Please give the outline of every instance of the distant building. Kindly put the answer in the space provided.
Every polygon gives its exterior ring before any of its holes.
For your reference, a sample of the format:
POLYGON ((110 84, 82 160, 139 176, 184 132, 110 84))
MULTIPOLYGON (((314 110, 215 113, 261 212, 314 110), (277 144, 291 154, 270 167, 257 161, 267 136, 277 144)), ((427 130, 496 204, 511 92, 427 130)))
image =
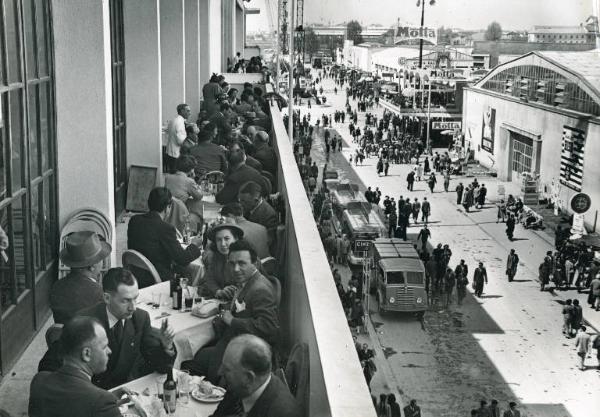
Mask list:
POLYGON ((569 202, 571 197, 578 192, 588 193, 592 201, 592 206, 585 220, 586 227, 593 228, 594 216, 600 209, 600 189, 597 182, 600 177, 600 165, 597 161, 600 150, 600 55, 598 50, 581 52, 535 51, 497 66, 472 87, 465 89, 462 126, 465 139, 465 147, 474 151, 476 159, 483 165, 494 170, 500 180, 520 183, 527 172, 539 177, 539 191, 543 196, 558 195, 557 205, 566 212, 570 214, 569 202))
POLYGON ((534 29, 528 33, 528 41, 536 43, 553 43, 576 44, 585 44, 594 45, 597 34, 584 26, 534 26, 534 29))
POLYGON ((594 49, 594 44, 578 44, 538 42, 539 43, 529 42, 507 41, 474 41, 472 54, 474 67, 486 69, 492 68, 497 65, 531 52, 538 51, 569 51, 574 52, 594 49))
MULTIPOLYGON (((311 27, 317 37, 319 45, 318 50, 323 52, 333 54, 336 49, 343 47, 347 32, 345 25, 338 25, 334 26, 306 26, 311 27)), ((384 40, 384 36, 390 27, 364 27, 361 34, 363 41, 367 43, 374 42, 378 43, 384 40)))

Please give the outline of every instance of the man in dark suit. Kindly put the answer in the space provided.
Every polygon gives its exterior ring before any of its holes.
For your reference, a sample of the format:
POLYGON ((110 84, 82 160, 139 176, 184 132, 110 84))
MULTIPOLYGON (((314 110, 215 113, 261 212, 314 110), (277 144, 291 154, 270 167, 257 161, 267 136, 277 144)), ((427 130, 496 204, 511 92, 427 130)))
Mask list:
POLYGON ((221 367, 221 371, 227 384, 227 393, 211 417, 222 417, 242 414, 248 417, 297 417, 301 415, 296 401, 282 381, 271 373, 271 350, 268 344, 260 338, 253 335, 246 334, 234 338, 228 345, 224 355, 221 367))
MULTIPOLYGON (((172 206, 172 194, 166 187, 156 187, 149 193, 148 202, 149 212, 132 217, 128 226, 128 248, 142 253, 155 267, 162 280, 170 280, 173 275, 173 266, 183 268, 202 255, 199 247, 201 243, 201 237, 192 238, 191 243, 185 250, 177 240, 175 227, 163 220, 168 216, 172 206)), ((148 272, 136 267, 132 266, 130 268, 137 278, 141 289, 152 285, 156 282, 148 272)))
MULTIPOLYGON (((79 312, 77 316, 91 316, 100 322, 109 338, 109 346, 112 353, 105 372, 95 374, 92 379, 93 383, 102 388, 109 389, 127 382, 153 371, 164 372, 168 366, 173 364, 176 354, 173 342, 174 332, 165 319, 160 330, 155 328, 151 327, 149 314, 145 311, 135 307, 139 292, 137 282, 131 272, 122 268, 113 268, 108 271, 103 280, 104 301, 90 308, 79 312)), ((63 357, 61 353, 61 344, 60 340, 52 345, 39 364, 38 371, 56 370, 63 365, 63 357)))
POLYGON ((120 417, 121 413, 117 404, 118 400, 114 394, 96 386, 91 381, 93 375, 102 373, 106 370, 111 352, 107 335, 103 327, 96 319, 89 317, 76 317, 68 322, 61 331, 61 343, 64 354, 64 365, 54 372, 41 372, 35 375, 31 383, 28 412, 30 417, 61 417, 65 416, 120 417))
POLYGON ((257 256, 253 247, 246 241, 242 239, 231 244, 229 248, 229 260, 238 291, 231 302, 230 309, 224 311, 213 323, 218 334, 222 334, 215 346, 205 347, 199 350, 193 360, 182 362, 182 368, 190 370, 193 374, 204 375, 213 383, 218 383, 219 377, 218 371, 227 345, 234 337, 243 334, 252 334, 260 337, 270 344, 277 344, 279 340, 279 330, 278 309, 275 290, 270 282, 256 269, 257 256))
POLYGON ((277 213, 269 203, 262 198, 261 193, 261 188, 258 182, 248 181, 239 189, 239 201, 244 209, 244 217, 249 221, 260 224, 267 228, 271 253, 277 253, 274 247, 277 227, 279 223, 279 218, 277 213))
MULTIPOLYGON (((260 173, 246 164, 246 154, 243 146, 238 142, 233 142, 229 148, 229 171, 226 177, 223 189, 216 194, 215 199, 218 204, 225 204, 237 201, 238 193, 242 185, 248 181, 252 181, 258 184, 262 184, 262 177, 260 173)), ((261 194, 266 195, 267 190, 261 188, 261 194)))
POLYGON ((100 283, 100 272, 102 260, 106 258, 111 252, 111 246, 100 238, 95 232, 88 231, 70 233, 65 240, 65 248, 60 251, 60 258, 63 264, 71 268, 69 274, 54 283, 50 292, 50 304, 55 323, 64 324, 73 317, 79 310, 102 301, 103 292, 100 283))
POLYGON ((261 162, 265 170, 269 172, 275 176, 277 172, 277 156, 273 148, 269 144, 269 136, 267 132, 263 131, 259 131, 256 135, 254 141, 254 145, 255 149, 254 158, 261 162))
POLYGON ((417 401, 414 399, 412 399, 409 404, 408 406, 404 407, 404 416, 407 417, 421 417, 421 411, 419 406, 417 405, 417 401))
POLYGON ((520 411, 516 408, 517 406, 518 405, 514 402, 510 402, 509 405, 509 409, 507 410, 503 413, 503 417, 521 417, 520 411))

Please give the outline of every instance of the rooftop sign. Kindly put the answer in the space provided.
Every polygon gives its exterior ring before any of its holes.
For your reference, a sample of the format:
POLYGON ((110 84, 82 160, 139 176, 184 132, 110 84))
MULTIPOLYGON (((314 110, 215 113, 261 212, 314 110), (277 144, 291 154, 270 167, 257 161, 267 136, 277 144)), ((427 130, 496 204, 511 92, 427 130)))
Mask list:
POLYGON ((404 26, 396 28, 395 39, 395 43, 403 42, 404 41, 414 39, 422 39, 431 43, 437 45, 437 30, 424 27, 415 27, 404 26))

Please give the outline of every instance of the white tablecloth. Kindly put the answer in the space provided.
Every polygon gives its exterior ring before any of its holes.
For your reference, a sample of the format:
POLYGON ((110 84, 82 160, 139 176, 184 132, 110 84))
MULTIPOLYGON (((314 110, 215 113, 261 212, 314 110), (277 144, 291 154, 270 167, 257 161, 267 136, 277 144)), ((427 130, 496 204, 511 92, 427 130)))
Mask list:
POLYGON ((170 283, 166 281, 140 290, 140 294, 138 308, 145 310, 150 314, 152 327, 160 328, 162 320, 167 318, 175 333, 174 343, 177 349, 177 356, 174 367, 178 369, 182 361, 192 359, 196 352, 215 338, 215 334, 212 325, 213 318, 200 318, 192 316, 190 312, 184 312, 177 310, 173 310, 170 295, 169 296, 170 283), (155 309, 151 306, 152 296, 153 292, 161 292, 161 308, 155 309), (166 317, 162 316, 164 313, 170 314, 166 317))
MULTIPOLYGON (((184 405, 179 399, 177 404, 176 411, 173 417, 208 417, 214 412, 218 404, 219 403, 205 403, 195 400, 190 396, 188 403, 184 405)), ((165 376, 157 373, 153 373, 122 385, 113 389, 116 390, 121 387, 126 387, 129 389, 138 393, 142 393, 148 387, 150 395, 156 395, 157 389, 156 381, 161 375, 164 379, 165 376)), ((126 412, 133 414, 138 414, 133 406, 126 412)))

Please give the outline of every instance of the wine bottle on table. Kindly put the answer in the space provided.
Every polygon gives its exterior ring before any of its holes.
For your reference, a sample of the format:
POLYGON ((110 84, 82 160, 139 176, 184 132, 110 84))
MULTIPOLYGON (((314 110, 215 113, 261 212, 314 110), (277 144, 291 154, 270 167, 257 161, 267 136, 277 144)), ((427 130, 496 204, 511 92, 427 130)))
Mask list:
POLYGON ((173 377, 173 368, 169 367, 167 371, 167 378, 163 385, 163 401, 165 409, 168 413, 172 413, 176 411, 177 395, 177 385, 173 377))
POLYGON ((171 281, 171 286, 172 308, 178 311, 181 307, 179 293, 180 293, 181 287, 179 278, 175 275, 173 279, 171 281))

